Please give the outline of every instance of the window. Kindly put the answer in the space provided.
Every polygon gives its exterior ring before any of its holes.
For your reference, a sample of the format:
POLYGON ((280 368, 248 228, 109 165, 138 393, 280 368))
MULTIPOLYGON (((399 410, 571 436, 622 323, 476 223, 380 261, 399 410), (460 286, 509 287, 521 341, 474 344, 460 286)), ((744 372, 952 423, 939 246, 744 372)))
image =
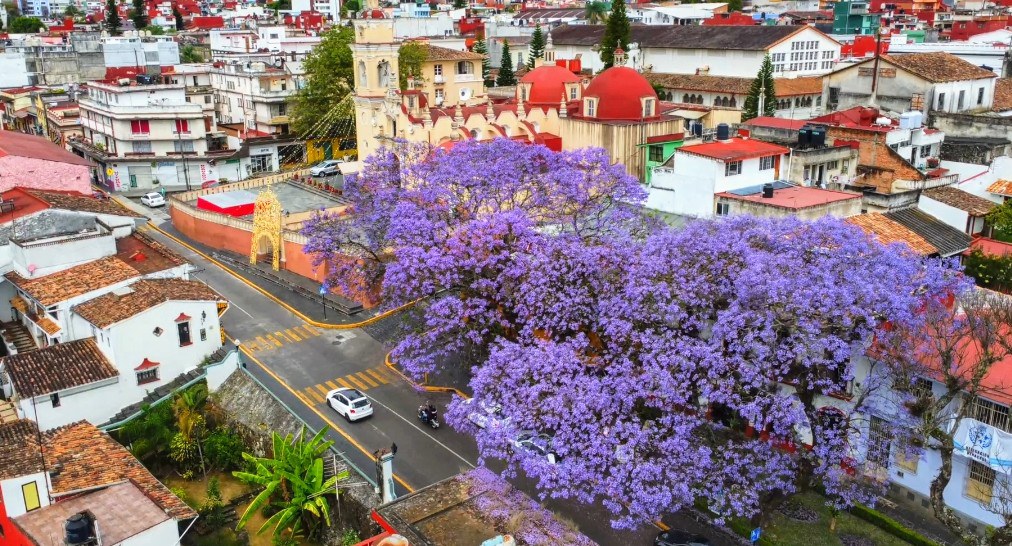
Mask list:
POLYGON ((729 203, 718 203, 716 206, 716 216, 725 216, 729 214, 729 207, 730 207, 729 203))
POLYGON ((995 478, 995 471, 988 466, 974 460, 969 461, 967 481, 966 496, 988 505, 992 502, 992 494, 995 478))
POLYGON ((159 327, 156 327, 153 331, 152 333, 157 337, 158 337, 163 333, 163 329, 159 327))
POLYGON ((59 393, 52 393, 50 396, 52 407, 60 407, 61 403, 59 393))
POLYGON ((785 69, 785 64, 777 64, 775 65, 774 66, 774 71, 777 72, 783 72, 785 69))
POLYGON ((839 162, 838 160, 834 160, 829 162, 826 164, 826 169, 829 170, 837 170, 839 167, 839 162))
POLYGON ((577 99, 578 91, 578 87, 574 85, 571 85, 569 91, 569 96, 570 100, 575 100, 577 99))
POLYGON ((202 98, 204 98, 204 104, 211 104, 211 97, 210 95, 206 95, 202 98))
POLYGON ((880 468, 884 469, 888 467, 890 448, 890 434, 885 425, 885 421, 880 418, 872 416, 870 422, 868 440, 868 444, 867 461, 880 468))
POLYGON ((444 90, 442 89, 436 89, 435 92, 435 104, 437 105, 441 105, 444 100, 445 96, 444 90))
POLYGON ((207 339, 207 333, 205 328, 201 328, 200 331, 200 340, 202 341, 206 341, 207 339))
POLYGON ((775 156, 760 157, 760 170, 769 170, 774 168, 775 160, 775 156))
POLYGON ((645 99, 643 105, 643 117, 652 117, 654 108, 654 99, 645 99))
POLYGON ((438 64, 433 66, 434 74, 435 76, 440 77, 443 75, 443 66, 440 64, 438 64))
POLYGON ((473 63, 465 61, 461 61, 457 63, 456 73, 460 75, 470 75, 474 73, 474 67, 473 63))
POLYGON ((970 414, 976 420, 1009 433, 1009 408, 982 398, 976 396, 971 403, 973 404, 970 414))
POLYGON ((960 90, 958 95, 957 104, 957 110, 961 110, 964 108, 965 100, 965 90, 960 90))
POLYGON ((153 382, 158 381, 158 368, 154 367, 136 372, 137 384, 140 385, 153 382))
POLYGON ((174 151, 178 153, 189 152, 194 152, 194 145, 193 141, 180 141, 178 140, 173 142, 174 146, 174 151))
POLYGON ((826 60, 830 60, 834 57, 834 52, 830 50, 827 50, 822 52, 822 59, 826 60))
POLYGON ((741 174, 742 170, 742 161, 730 161, 725 164, 725 176, 732 176, 741 174))
POLYGON ((905 449, 898 447, 898 448, 894 459, 897 467, 902 470, 914 474, 918 472, 919 454, 915 451, 909 452, 905 449))
POLYGON ((938 97, 937 108, 940 109, 944 109, 945 107, 945 102, 946 94, 944 93, 940 93, 938 97))
POLYGON ((23 496, 25 504, 26 511, 30 512, 41 507, 37 482, 33 481, 22 485, 23 496))
POLYGON ((982 87, 978 89, 977 101, 976 104, 978 105, 982 105, 984 100, 985 89, 982 87))
POLYGON ((592 98, 587 101, 587 117, 596 117, 596 103, 592 98))
POLYGON ((181 322, 177 324, 177 330, 179 341, 179 346, 186 346, 192 343, 190 335, 190 330, 188 322, 181 322))
POLYGON ((920 157, 922 158, 926 158, 931 156, 931 151, 932 149, 930 145, 925 145, 927 146, 922 146, 920 149, 920 157))
POLYGON ((152 144, 150 140, 145 140, 141 141, 136 141, 132 142, 132 149, 133 153, 152 153, 152 144))
POLYGON ((174 132, 179 133, 189 133, 188 120, 177 119, 175 122, 175 128, 174 132))
POLYGON ((652 162, 659 163, 664 161, 663 148, 662 146, 650 146, 648 151, 649 155, 648 159, 652 162))
POLYGON ((131 120, 131 132, 134 134, 150 134, 149 122, 148 120, 131 120))
POLYGON ((774 53, 771 60, 775 63, 780 62, 784 62, 786 59, 786 54, 784 53, 774 53))
POLYGON ((911 394, 921 399, 927 398, 932 395, 933 388, 930 380, 923 378, 915 378, 915 379, 911 387, 911 394))

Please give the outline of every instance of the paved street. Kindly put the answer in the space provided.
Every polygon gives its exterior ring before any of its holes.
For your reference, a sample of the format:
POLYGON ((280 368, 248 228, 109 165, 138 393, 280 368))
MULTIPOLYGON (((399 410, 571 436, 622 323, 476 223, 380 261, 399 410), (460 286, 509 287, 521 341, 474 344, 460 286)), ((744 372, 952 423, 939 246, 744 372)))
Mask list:
MULTIPOLYGON (((388 349, 362 329, 337 330, 314 327, 235 277, 194 252, 150 228, 145 228, 146 233, 174 249, 199 269, 193 276, 210 285, 232 303, 223 320, 229 339, 240 341, 248 368, 265 386, 313 427, 331 426, 330 437, 351 462, 372 478, 374 470, 370 453, 396 442, 398 449, 395 471, 400 493, 425 486, 474 467, 479 455, 472 439, 445 426, 435 431, 421 425, 415 416, 417 407, 429 398, 440 407, 450 401, 450 395, 417 392, 413 386, 383 364, 388 349), (357 387, 372 399, 376 412, 371 418, 355 423, 345 423, 324 401, 323 395, 331 389, 345 386, 357 387)), ((611 529, 601 509, 551 502, 547 506, 575 521, 583 532, 603 545, 650 544, 657 528, 647 523, 637 532, 617 532, 611 529)), ((668 522, 675 527, 696 529, 695 522, 684 516, 668 522)), ((154 225, 161 225, 168 218, 163 208, 150 213, 154 225)), ((529 492, 534 489, 521 482, 529 492)), ((731 543, 716 541, 717 545, 731 543)))

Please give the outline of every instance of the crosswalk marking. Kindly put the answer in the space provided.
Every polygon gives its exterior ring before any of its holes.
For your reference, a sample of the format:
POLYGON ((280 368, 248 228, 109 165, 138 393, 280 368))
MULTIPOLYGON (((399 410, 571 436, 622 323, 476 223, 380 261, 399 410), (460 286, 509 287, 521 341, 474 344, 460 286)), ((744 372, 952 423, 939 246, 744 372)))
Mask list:
POLYGON ((332 381, 326 381, 325 383, 331 390, 336 389, 339 387, 332 381))
POLYGON ((244 346, 249 350, 253 352, 259 352, 273 350, 282 347, 287 344, 293 344, 305 341, 312 337, 318 337, 323 334, 320 330, 308 324, 301 325, 258 336, 247 341, 244 346))
POLYGON ((320 336, 320 331, 314 327, 307 324, 301 326, 302 330, 298 331, 304 331, 309 334, 309 336, 320 336))
POLYGON ((345 388, 355 388, 348 382, 342 378, 338 378, 334 380, 342 387, 345 388))
POLYGON ((278 347, 282 347, 282 343, 272 336, 271 334, 267 334, 266 337, 268 339, 272 342, 278 347))
POLYGON ((289 342, 294 341, 283 331, 278 331, 273 333, 273 335, 284 343, 285 342, 289 342))
POLYGON ((379 383, 375 381, 370 377, 366 374, 360 372, 355 374, 355 377, 369 385, 371 387, 378 387, 379 383))
POLYGON ((284 332, 287 336, 292 338, 295 342, 301 341, 301 337, 297 336, 293 329, 289 329, 284 332))
POLYGON ((343 378, 352 383, 357 388, 364 391, 369 389, 369 387, 360 382, 354 375, 348 375, 343 378))
POLYGON ((317 403, 322 403, 324 400, 324 396, 321 394, 310 388, 311 389, 306 389, 306 393, 314 399, 315 399, 317 403))
POLYGON ((322 404, 326 402, 326 395, 329 391, 340 388, 356 389, 360 391, 366 391, 394 381, 398 378, 392 374, 382 365, 361 371, 349 373, 343 376, 330 379, 314 385, 303 388, 299 393, 299 397, 311 405, 322 404))
POLYGON ((313 386, 320 391, 321 395, 325 395, 329 392, 327 388, 320 384, 313 386))
POLYGON ((365 372, 373 377, 382 384, 386 384, 390 382, 383 376, 383 375, 372 369, 369 369, 365 372))

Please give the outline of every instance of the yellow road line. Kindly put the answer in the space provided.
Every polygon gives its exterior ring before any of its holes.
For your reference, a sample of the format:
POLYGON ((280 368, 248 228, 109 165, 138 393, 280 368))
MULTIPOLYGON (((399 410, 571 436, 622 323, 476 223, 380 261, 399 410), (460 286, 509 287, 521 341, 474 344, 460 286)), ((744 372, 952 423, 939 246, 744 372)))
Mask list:
POLYGON ((270 345, 268 341, 267 341, 261 336, 257 336, 255 340, 257 344, 261 349, 262 350, 266 348, 270 345))
POLYGON ((371 387, 378 387, 379 383, 375 381, 366 374, 359 372, 353 375, 367 384, 371 387))
POLYGON ((289 329, 285 331, 285 334, 290 337, 295 341, 297 342, 302 340, 302 338, 301 338, 294 333, 294 327, 293 329, 289 329))
POLYGON ((334 380, 342 387, 347 388, 356 388, 353 386, 343 378, 338 378, 334 380))
POLYGON ((271 334, 267 334, 266 337, 268 339, 272 342, 278 347, 282 347, 282 342, 281 342, 274 338, 271 334))
POLYGON ((286 335, 285 335, 283 331, 278 331, 273 334, 273 335, 280 339, 284 341, 293 341, 286 335))
POLYGON ((306 324, 301 326, 302 330, 297 330, 301 332, 303 330, 311 336, 320 336, 320 331, 310 325, 306 324))
MULTIPOLYGON (((330 428, 340 435, 353 446, 359 450, 369 458, 373 458, 373 452, 366 449, 357 441, 316 408, 307 404, 307 407, 326 423, 330 426, 330 428)), ((282 386, 292 394, 298 398, 297 392, 293 389, 271 370, 265 366, 262 362, 247 351, 243 351, 246 356, 255 363, 282 386)), ((394 479, 409 492, 415 491, 409 484, 396 474, 394 474, 394 479)))
POLYGON ((369 387, 365 385, 361 382, 353 375, 348 375, 344 378, 353 384, 360 390, 364 391, 369 389, 369 387))
POLYGON ((326 381, 325 384, 332 390, 337 389, 338 387, 334 382, 330 381, 326 381))
POLYGON ((317 403, 321 403, 325 400, 324 396, 320 394, 312 388, 305 388, 306 396, 316 400, 317 403))
POLYGON ((382 384, 386 384, 389 382, 384 376, 373 369, 369 369, 365 371, 376 380, 382 384))
POLYGON ((327 392, 328 394, 328 389, 324 386, 320 384, 314 385, 314 387, 320 391, 321 395, 326 396, 327 392))

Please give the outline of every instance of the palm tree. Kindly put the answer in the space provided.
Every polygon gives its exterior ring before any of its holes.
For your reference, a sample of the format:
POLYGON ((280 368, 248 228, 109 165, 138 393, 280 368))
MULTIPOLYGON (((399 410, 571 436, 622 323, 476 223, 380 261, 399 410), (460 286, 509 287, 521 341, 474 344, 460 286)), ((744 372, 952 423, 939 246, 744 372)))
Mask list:
POLYGON ((206 471, 200 438, 205 422, 203 414, 203 410, 208 398, 208 392, 205 384, 199 384, 177 395, 173 403, 173 409, 176 419, 177 428, 182 439, 189 443, 195 443, 199 455, 202 473, 206 476, 206 471))
POLYGON ((605 22, 607 20, 610 10, 610 6, 608 2, 597 0, 593 0, 586 3, 585 8, 585 14, 588 24, 597 24, 605 22))
POLYGON ((325 427, 309 440, 305 439, 305 427, 295 438, 290 434, 283 438, 274 431, 272 437, 273 453, 271 457, 256 457, 248 453, 243 453, 243 457, 253 468, 253 472, 234 471, 233 475, 240 480, 262 489, 251 502, 238 521, 237 530, 245 526, 249 519, 268 504, 279 509, 257 530, 258 535, 273 525, 273 537, 280 537, 286 529, 293 537, 305 528, 312 532, 321 518, 328 527, 330 523, 327 495, 335 492, 337 476, 324 480, 323 455, 333 443, 323 439, 329 428, 325 427))

